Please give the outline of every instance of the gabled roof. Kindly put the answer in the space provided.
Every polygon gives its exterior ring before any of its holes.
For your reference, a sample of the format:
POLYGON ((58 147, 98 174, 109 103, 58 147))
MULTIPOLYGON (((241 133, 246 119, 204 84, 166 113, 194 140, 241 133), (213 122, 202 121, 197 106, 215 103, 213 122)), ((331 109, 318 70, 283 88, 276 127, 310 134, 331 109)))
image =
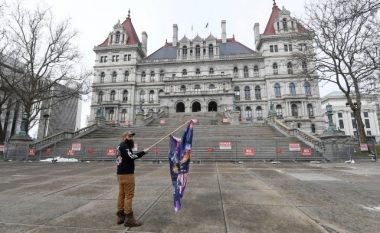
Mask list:
POLYGON ((275 33, 274 23, 276 22, 279 17, 281 11, 278 7, 274 1, 274 3, 272 8, 272 12, 267 24, 264 32, 263 35, 274 35, 275 33))
POLYGON ((202 42, 203 41, 201 37, 197 34, 196 38, 195 36, 193 40, 193 41, 202 42))
POLYGON ((186 35, 178 42, 185 43, 189 42, 189 40, 186 36, 186 35))
MULTIPOLYGON (((130 15, 128 13, 128 16, 122 24, 124 30, 127 34, 128 35, 127 44, 130 45, 139 44, 140 42, 136 32, 133 25, 131 21, 130 15)), ((97 46, 101 47, 104 47, 108 45, 108 37, 104 42, 97 46)))
POLYGON ((210 33, 210 34, 206 39, 206 41, 215 40, 217 39, 210 33))

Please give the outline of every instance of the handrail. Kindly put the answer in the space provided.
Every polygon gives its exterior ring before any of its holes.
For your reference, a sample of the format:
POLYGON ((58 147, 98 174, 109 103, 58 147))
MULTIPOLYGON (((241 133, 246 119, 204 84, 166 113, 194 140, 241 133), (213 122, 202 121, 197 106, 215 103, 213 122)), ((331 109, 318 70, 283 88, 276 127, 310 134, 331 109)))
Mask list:
POLYGON ((314 148, 320 152, 323 152, 325 148, 324 144, 322 140, 312 135, 297 128, 291 128, 287 126, 281 122, 276 119, 273 119, 274 125, 278 126, 281 130, 285 131, 287 134, 295 136, 302 141, 308 144, 313 146, 314 148))
POLYGON ((91 130, 96 128, 97 126, 97 124, 96 123, 78 130, 73 132, 71 131, 63 131, 59 133, 55 134, 37 141, 31 144, 31 146, 37 149, 37 150, 44 147, 53 144, 51 143, 56 143, 65 139, 68 139, 73 138, 88 132, 91 130))

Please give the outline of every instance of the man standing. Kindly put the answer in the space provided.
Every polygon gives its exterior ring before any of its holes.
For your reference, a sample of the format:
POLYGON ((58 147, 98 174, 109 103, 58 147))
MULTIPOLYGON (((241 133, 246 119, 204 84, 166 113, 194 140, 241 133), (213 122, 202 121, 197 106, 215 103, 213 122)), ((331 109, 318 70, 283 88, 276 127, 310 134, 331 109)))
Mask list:
POLYGON ((118 154, 117 159, 117 174, 119 186, 119 190, 117 206, 118 209, 117 214, 117 224, 121 224, 124 223, 124 226, 129 227, 141 226, 142 222, 135 219, 133 214, 132 205, 132 200, 134 196, 135 184, 135 179, 134 175, 135 165, 134 160, 140 158, 147 153, 149 149, 145 149, 137 153, 133 153, 134 144, 133 137, 135 136, 135 132, 127 131, 122 136, 122 141, 117 149, 118 154))

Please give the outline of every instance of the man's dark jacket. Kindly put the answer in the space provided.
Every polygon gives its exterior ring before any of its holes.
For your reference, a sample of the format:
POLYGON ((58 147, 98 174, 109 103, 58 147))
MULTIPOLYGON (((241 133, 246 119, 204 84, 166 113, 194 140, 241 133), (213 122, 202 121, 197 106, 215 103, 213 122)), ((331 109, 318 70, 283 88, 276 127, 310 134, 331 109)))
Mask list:
POLYGON ((130 140, 126 140, 122 142, 121 142, 117 149, 118 150, 117 163, 117 174, 134 174, 135 166, 134 160, 142 157, 146 153, 143 151, 141 151, 137 153, 133 153, 132 149, 133 147, 133 142, 129 141, 130 140))

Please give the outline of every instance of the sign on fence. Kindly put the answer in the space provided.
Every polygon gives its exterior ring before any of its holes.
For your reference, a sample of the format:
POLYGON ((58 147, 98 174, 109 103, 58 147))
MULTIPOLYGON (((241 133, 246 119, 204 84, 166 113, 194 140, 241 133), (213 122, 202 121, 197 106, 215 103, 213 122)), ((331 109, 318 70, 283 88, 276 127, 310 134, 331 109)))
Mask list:
POLYGON ((93 148, 88 148, 87 151, 88 154, 91 155, 93 154, 94 150, 93 148))
POLYGON ((368 144, 360 144, 360 147, 361 151, 368 151, 368 144))
POLYGON ((300 151, 301 149, 300 144, 298 143, 289 143, 289 151, 300 151))
POLYGON ((81 143, 72 143, 72 147, 71 150, 76 151, 80 151, 81 149, 81 143))
POLYGON ((50 156, 52 153, 52 148, 47 148, 46 150, 46 154, 50 156))
POLYGON ((28 156, 35 156, 36 154, 36 149, 35 148, 31 148, 29 149, 28 150, 28 156))
POLYGON ((302 148, 300 153, 302 157, 303 156, 311 156, 312 155, 312 151, 311 148, 302 148))
POLYGON ((75 155, 75 151, 72 149, 68 149, 66 155, 69 156, 74 156, 75 155))
POLYGON ((231 150, 232 146, 231 147, 231 142, 219 142, 220 151, 221 150, 231 150))
POLYGON ((116 156, 117 152, 118 151, 114 148, 108 148, 107 151, 107 156, 116 156))
POLYGON ((160 125, 165 125, 165 120, 163 119, 160 120, 160 125))
POLYGON ((133 151, 135 152, 138 151, 138 144, 136 143, 134 143, 134 146, 132 150, 133 151))
POLYGON ((254 156, 254 148, 244 148, 243 150, 243 154, 249 156, 254 156))
POLYGON ((223 118, 222 122, 225 123, 230 123, 230 120, 227 118, 223 118))
POLYGON ((0 144, 0 151, 4 151, 5 147, 5 145, 4 144, 0 144))
POLYGON ((209 148, 208 147, 207 152, 210 153, 214 152, 214 148, 209 148))
POLYGON ((276 153, 280 155, 284 154, 283 153, 283 148, 279 147, 276 148, 276 153))

